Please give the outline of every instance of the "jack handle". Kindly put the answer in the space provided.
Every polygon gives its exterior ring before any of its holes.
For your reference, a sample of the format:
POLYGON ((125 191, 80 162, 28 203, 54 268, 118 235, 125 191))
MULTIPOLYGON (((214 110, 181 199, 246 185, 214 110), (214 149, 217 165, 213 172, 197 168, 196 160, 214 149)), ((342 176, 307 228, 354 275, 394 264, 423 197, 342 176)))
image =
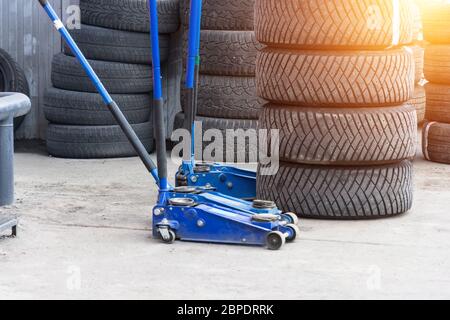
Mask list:
POLYGON ((200 50, 201 30, 202 8, 202 0, 191 0, 189 24, 188 43, 188 52, 186 72, 186 81, 185 86, 188 92, 187 95, 187 102, 188 110, 185 111, 185 129, 189 130, 191 134, 191 154, 190 160, 193 164, 195 161, 195 121, 197 112, 198 90, 200 63, 200 50))
POLYGON ((134 148, 143 163, 155 180, 158 185, 161 183, 158 175, 158 170, 156 165, 152 160, 146 149, 129 123, 117 104, 112 98, 91 66, 54 10, 48 0, 38 0, 58 31, 86 72, 101 96, 105 104, 113 115, 115 119, 134 148))

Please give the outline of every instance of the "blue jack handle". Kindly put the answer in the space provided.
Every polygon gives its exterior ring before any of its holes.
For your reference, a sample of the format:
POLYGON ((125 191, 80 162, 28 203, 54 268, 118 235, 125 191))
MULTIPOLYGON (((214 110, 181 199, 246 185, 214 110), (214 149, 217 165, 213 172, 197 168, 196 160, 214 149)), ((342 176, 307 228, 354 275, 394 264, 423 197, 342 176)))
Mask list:
POLYGON ((167 163, 166 142, 164 112, 164 105, 162 89, 160 56, 159 31, 158 21, 157 0, 149 0, 150 20, 151 28, 152 57, 154 88, 153 92, 154 96, 155 133, 156 136, 157 152, 158 174, 160 182, 160 190, 169 190, 167 163))
POLYGON ((201 28, 202 6, 202 0, 191 0, 190 13, 188 44, 187 75, 186 73, 186 85, 188 101, 187 100, 188 109, 185 115, 186 129, 190 130, 192 139, 191 144, 191 161, 194 162, 195 148, 195 121, 197 110, 199 72, 200 66, 200 50, 201 28))
POLYGON ((190 13, 189 27, 188 40, 188 56, 187 63, 186 86, 187 89, 193 89, 195 84, 195 67, 199 65, 199 54, 200 36, 201 22, 202 0, 191 0, 190 13))
POLYGON ((159 186, 160 180, 158 174, 158 170, 154 162, 153 162, 144 146, 118 106, 114 101, 89 63, 82 53, 58 16, 48 1, 49 0, 38 0, 53 23, 55 27, 68 45, 73 53, 80 63, 102 97, 104 102, 136 151, 138 155, 148 170, 152 175, 159 186))

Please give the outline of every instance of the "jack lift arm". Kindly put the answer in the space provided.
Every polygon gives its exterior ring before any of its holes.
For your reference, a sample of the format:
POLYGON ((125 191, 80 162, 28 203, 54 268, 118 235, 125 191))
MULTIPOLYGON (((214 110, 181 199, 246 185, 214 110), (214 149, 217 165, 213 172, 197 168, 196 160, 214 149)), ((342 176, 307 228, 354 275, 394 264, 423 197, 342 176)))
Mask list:
MULTIPOLYGON (((159 191, 158 200, 153 209, 153 236, 160 239, 166 243, 172 243, 176 240, 200 242, 265 246, 272 250, 279 250, 286 241, 294 241, 299 232, 297 225, 288 222, 290 215, 281 213, 270 201, 256 201, 252 203, 200 187, 171 187, 168 182, 167 175, 167 165, 163 111, 163 102, 159 50, 157 4, 157 0, 149 0, 154 80, 154 103, 157 156, 158 167, 151 159, 145 148, 128 122, 119 107, 113 100, 96 74, 47 0, 38 0, 63 38, 66 42, 96 87, 104 102, 113 115, 144 164, 155 180, 159 191)), ((200 12, 194 12, 192 8, 201 8, 201 0, 192 0, 191 11, 191 15, 197 16, 200 12)))

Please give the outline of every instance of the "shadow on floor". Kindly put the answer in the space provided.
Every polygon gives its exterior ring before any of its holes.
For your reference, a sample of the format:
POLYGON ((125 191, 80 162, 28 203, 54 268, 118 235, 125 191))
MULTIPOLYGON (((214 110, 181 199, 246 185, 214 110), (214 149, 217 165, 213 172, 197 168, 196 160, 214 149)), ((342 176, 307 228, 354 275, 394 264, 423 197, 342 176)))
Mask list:
POLYGON ((15 141, 15 153, 21 154, 25 154, 30 153, 37 154, 45 156, 49 156, 46 148, 46 144, 44 140, 18 140, 20 141, 15 141))

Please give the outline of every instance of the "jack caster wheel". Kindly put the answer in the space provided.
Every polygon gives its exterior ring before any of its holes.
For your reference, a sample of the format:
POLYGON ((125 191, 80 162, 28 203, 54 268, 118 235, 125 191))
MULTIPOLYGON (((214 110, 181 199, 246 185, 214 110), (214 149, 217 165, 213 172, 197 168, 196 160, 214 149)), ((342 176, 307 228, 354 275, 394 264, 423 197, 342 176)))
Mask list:
POLYGON ((167 244, 171 244, 175 242, 176 239, 176 235, 174 231, 169 229, 159 229, 159 233, 162 241, 163 242, 167 244))
POLYGON ((291 231, 291 235, 285 237, 287 242, 292 242, 297 238, 300 233, 300 230, 298 226, 294 224, 290 224, 286 225, 286 228, 289 228, 291 231))
POLYGON ((284 234, 278 231, 274 231, 272 232, 268 233, 266 242, 268 250, 278 250, 285 244, 286 240, 286 238, 284 234))
POLYGON ((298 217, 295 213, 289 212, 288 213, 284 213, 283 216, 284 218, 288 218, 286 220, 290 223, 296 225, 297 225, 299 221, 298 217))

